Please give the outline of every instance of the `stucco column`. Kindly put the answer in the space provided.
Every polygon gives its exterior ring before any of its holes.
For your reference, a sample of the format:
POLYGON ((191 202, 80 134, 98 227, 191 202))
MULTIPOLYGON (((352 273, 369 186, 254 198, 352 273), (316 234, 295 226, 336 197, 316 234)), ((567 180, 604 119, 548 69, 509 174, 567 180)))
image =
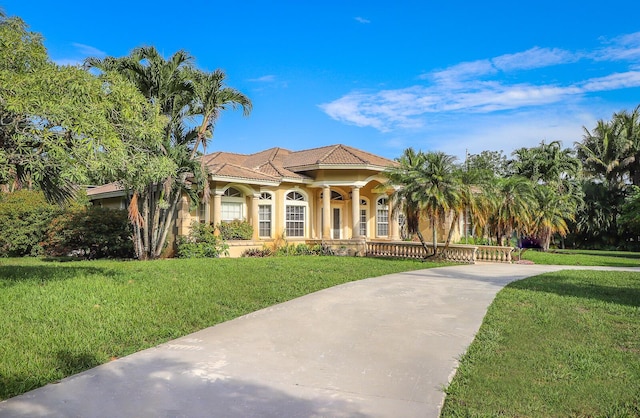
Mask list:
POLYGON ((204 204, 205 220, 205 224, 208 225, 211 223, 211 199, 209 198, 202 204, 204 204))
POLYGON ((391 197, 389 199, 389 218, 391 234, 390 239, 393 240, 400 240, 399 227, 399 210, 395 206, 395 199, 391 197))
MULTIPOLYGON (((221 200, 223 192, 215 192, 215 193, 213 197, 213 221, 214 225, 220 224, 221 220, 222 204, 221 200)), ((216 228, 216 236, 217 234, 218 236, 219 232, 216 228)))
POLYGON ((252 238, 254 241, 259 239, 259 206, 260 194, 253 194, 251 197, 251 224, 253 227, 253 233, 252 238))
POLYGON ((323 217, 323 224, 322 239, 327 239, 325 240, 331 239, 331 219, 330 214, 331 214, 330 210, 331 194, 330 186, 326 185, 323 189, 323 207, 322 211, 323 217))
POLYGON ((360 188, 354 185, 352 188, 352 239, 360 238, 360 192, 360 188))

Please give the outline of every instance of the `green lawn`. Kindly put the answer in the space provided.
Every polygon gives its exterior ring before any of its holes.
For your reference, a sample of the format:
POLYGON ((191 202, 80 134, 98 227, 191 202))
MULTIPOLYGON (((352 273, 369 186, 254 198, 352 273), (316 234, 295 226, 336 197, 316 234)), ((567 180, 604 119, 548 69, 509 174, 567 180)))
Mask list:
POLYGON ((490 307, 477 336, 462 359, 456 374, 449 388, 441 417, 640 417, 640 272, 577 271, 573 270, 546 274, 512 283, 500 292, 490 307))
MULTIPOLYGON (((640 253, 636 252, 601 251, 591 250, 551 250, 547 252, 543 252, 535 250, 527 250, 522 253, 522 259, 532 261, 537 264, 573 265, 580 266, 606 266, 629 267, 640 267, 640 253)), ((517 252, 515 256, 517 260, 517 252)))
POLYGON ((342 283, 397 272, 433 267, 441 264, 407 260, 392 260, 346 257, 308 257, 295 257, 187 260, 165 260, 150 262, 129 261, 49 262, 33 259, 0 259, 0 399, 8 398, 108 361, 274 304, 342 283))

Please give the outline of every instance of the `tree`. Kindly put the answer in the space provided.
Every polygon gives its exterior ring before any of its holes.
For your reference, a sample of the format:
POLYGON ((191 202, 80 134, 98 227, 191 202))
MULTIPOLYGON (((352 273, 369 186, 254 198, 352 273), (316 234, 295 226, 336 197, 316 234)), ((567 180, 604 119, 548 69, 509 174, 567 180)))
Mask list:
POLYGON ((573 149, 562 149, 560 141, 554 141, 547 144, 543 140, 538 147, 516 149, 513 154, 516 158, 509 162, 513 172, 534 182, 536 190, 536 204, 531 208, 535 215, 530 219, 532 223, 526 227, 527 233, 536 236, 543 244, 543 250, 548 250, 552 234, 558 233, 562 236, 566 236, 567 230, 567 221, 572 221, 578 209, 582 204, 582 192, 580 187, 579 178, 582 167, 580 161, 575 157, 573 149))
POLYGON ((534 183, 530 180, 520 176, 513 176, 504 178, 498 181, 495 193, 495 211, 490 221, 498 245, 503 245, 503 237, 511 237, 513 231, 524 232, 529 226, 533 218, 533 211, 535 204, 534 183))
POLYGON ((199 191, 203 191, 204 198, 208 199, 208 182, 205 169, 198 161, 200 145, 204 147, 213 134, 214 125, 221 111, 230 108, 242 107, 246 116, 251 111, 251 101, 241 92, 224 85, 225 74, 219 70, 209 73, 202 72, 194 67, 190 56, 183 51, 178 51, 166 61, 153 46, 134 49, 130 56, 121 58, 88 59, 84 65, 88 68, 96 68, 108 74, 115 72, 122 75, 136 85, 149 102, 157 105, 167 119, 162 140, 158 147, 154 143, 143 145, 146 154, 150 156, 161 155, 175 168, 171 173, 160 176, 134 177, 124 170, 113 177, 134 193, 128 208, 134 231, 134 244, 137 257, 141 259, 160 257, 171 226, 175 222, 178 204, 183 193, 188 194, 193 202, 197 200, 199 191))
POLYGON ((419 216, 424 216, 429 220, 432 231, 432 248, 434 257, 438 255, 437 228, 449 212, 460 207, 460 183, 458 178, 455 174, 455 157, 439 152, 416 152, 411 148, 406 150, 400 159, 398 167, 391 168, 387 174, 389 181, 388 185, 396 187, 394 195, 396 202, 402 202, 409 226, 410 232, 415 230, 424 246, 426 246, 418 228, 419 216))
POLYGON ((21 18, 0 18, 0 183, 6 191, 24 188, 37 188, 43 191, 49 201, 63 201, 69 199, 74 194, 74 184, 86 180, 87 172, 107 172, 122 163, 120 157, 124 155, 125 139, 149 140, 161 132, 161 118, 155 107, 147 102, 131 84, 117 76, 95 76, 76 67, 56 65, 49 60, 40 35, 29 31, 21 18))

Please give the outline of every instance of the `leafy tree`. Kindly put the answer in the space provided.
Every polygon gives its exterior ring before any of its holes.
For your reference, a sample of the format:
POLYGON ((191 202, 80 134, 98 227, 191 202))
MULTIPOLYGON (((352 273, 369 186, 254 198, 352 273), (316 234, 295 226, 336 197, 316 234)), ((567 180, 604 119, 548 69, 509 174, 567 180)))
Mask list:
POLYGON ((0 181, 5 191, 35 187, 41 189, 50 201, 65 201, 74 194, 73 184, 87 180, 87 173, 111 171, 122 163, 126 139, 149 140, 161 132, 161 118, 155 106, 148 103, 130 83, 115 75, 95 76, 79 68, 67 66, 57 66, 49 60, 40 35, 29 31, 21 18, 0 18, 0 181))
POLYGON ((629 233, 633 238, 636 243, 640 237, 640 187, 633 186, 632 190, 622 206, 620 220, 620 228, 621 230, 629 233))
POLYGON ((485 183, 492 180, 492 179, 504 177, 509 173, 509 169, 507 157, 504 155, 503 151, 489 151, 485 150, 478 154, 473 154, 468 156, 463 167, 471 183, 476 184, 481 183, 485 183))
POLYGON ((90 59, 86 61, 86 68, 97 68, 107 74, 118 73, 134 84, 150 103, 156 104, 167 119, 161 143, 141 143, 141 147, 150 158, 161 157, 172 170, 158 172, 157 175, 137 176, 125 169, 113 176, 134 194, 128 209, 134 230, 134 245, 137 257, 142 259, 159 257, 166 241, 169 230, 176 217, 178 204, 183 193, 187 193, 193 201, 197 201, 199 190, 206 200, 209 195, 205 169, 198 161, 198 151, 200 146, 204 147, 213 134, 214 125, 221 111, 230 108, 242 107, 246 116, 251 110, 251 101, 239 91, 225 86, 223 72, 219 70, 207 74, 194 67, 190 56, 183 51, 178 51, 167 60, 162 57, 154 47, 135 48, 130 56, 121 58, 90 59))

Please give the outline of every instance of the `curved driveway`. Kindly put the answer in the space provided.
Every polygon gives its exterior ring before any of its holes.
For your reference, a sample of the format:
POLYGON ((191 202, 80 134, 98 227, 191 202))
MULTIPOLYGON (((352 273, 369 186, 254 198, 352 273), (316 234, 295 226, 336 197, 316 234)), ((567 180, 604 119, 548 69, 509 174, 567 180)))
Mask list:
POLYGON ((444 397, 443 390, 456 367, 458 359, 472 341, 495 294, 510 281, 568 267, 536 265, 476 264, 422 270, 388 275, 340 285, 253 313, 109 363, 0 403, 0 417, 331 417, 437 417, 444 397))

